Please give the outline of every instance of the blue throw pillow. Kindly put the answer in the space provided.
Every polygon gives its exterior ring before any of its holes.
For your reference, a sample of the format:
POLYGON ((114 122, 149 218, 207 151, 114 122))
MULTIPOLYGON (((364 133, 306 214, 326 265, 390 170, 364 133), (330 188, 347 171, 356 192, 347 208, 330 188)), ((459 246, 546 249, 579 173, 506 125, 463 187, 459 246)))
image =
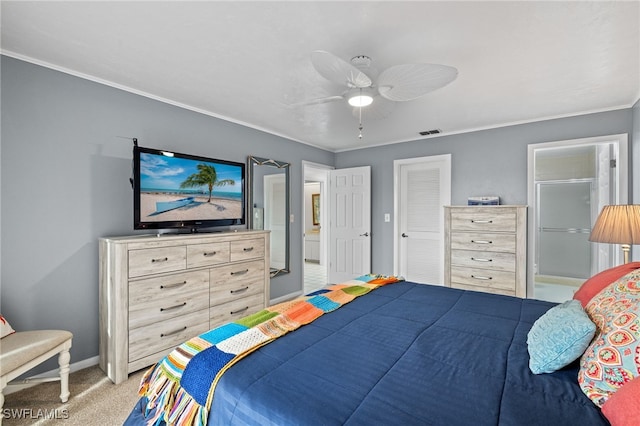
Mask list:
POLYGON ((550 309, 534 323, 528 334, 527 343, 530 357, 529 368, 535 374, 550 373, 560 369, 574 361, 582 355, 595 335, 596 327, 584 311, 579 300, 569 300, 550 309))

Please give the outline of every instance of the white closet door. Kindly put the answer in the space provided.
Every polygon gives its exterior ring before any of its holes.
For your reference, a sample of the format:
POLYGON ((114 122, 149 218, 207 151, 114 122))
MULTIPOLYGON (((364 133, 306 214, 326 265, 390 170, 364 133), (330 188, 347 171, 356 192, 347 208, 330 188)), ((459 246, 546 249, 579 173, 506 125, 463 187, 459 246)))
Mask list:
POLYGON ((443 206, 450 203, 450 155, 408 160, 397 160, 396 215, 396 273, 403 276, 409 281, 444 285, 444 225, 443 206))

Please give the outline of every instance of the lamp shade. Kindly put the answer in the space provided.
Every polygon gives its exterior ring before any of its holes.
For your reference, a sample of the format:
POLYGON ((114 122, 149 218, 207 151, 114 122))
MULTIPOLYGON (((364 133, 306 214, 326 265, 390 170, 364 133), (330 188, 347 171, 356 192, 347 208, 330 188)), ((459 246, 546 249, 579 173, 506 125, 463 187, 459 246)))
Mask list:
POLYGON ((590 235, 589 240, 593 242, 635 245, 640 243, 640 205, 607 205, 602 210, 596 221, 590 235))

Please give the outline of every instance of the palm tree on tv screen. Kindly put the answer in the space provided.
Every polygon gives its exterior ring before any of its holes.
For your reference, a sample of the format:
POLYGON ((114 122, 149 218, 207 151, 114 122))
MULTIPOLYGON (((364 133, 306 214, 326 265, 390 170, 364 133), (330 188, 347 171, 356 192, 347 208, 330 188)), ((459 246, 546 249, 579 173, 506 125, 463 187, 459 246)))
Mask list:
POLYGON ((218 180, 216 171, 214 166, 201 163, 197 165, 198 172, 191 175, 184 181, 180 184, 180 188, 185 188, 200 187, 206 185, 208 186, 209 198, 207 202, 210 203, 211 201, 213 189, 216 186, 234 185, 235 181, 232 179, 228 179, 218 180))

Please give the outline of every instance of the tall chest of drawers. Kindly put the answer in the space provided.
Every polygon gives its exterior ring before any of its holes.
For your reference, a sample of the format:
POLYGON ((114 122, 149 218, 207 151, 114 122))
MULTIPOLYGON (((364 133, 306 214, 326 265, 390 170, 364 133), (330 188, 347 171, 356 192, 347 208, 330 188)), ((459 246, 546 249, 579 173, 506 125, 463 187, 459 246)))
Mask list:
POLYGON ((455 288, 526 297, 526 252, 527 206, 445 206, 445 285, 455 288))
POLYGON ((99 265, 100 367, 115 384, 127 379, 129 373, 153 364, 183 342, 214 327, 258 311, 267 306, 269 299, 269 233, 264 231, 240 231, 224 233, 101 238, 99 244, 99 265))

